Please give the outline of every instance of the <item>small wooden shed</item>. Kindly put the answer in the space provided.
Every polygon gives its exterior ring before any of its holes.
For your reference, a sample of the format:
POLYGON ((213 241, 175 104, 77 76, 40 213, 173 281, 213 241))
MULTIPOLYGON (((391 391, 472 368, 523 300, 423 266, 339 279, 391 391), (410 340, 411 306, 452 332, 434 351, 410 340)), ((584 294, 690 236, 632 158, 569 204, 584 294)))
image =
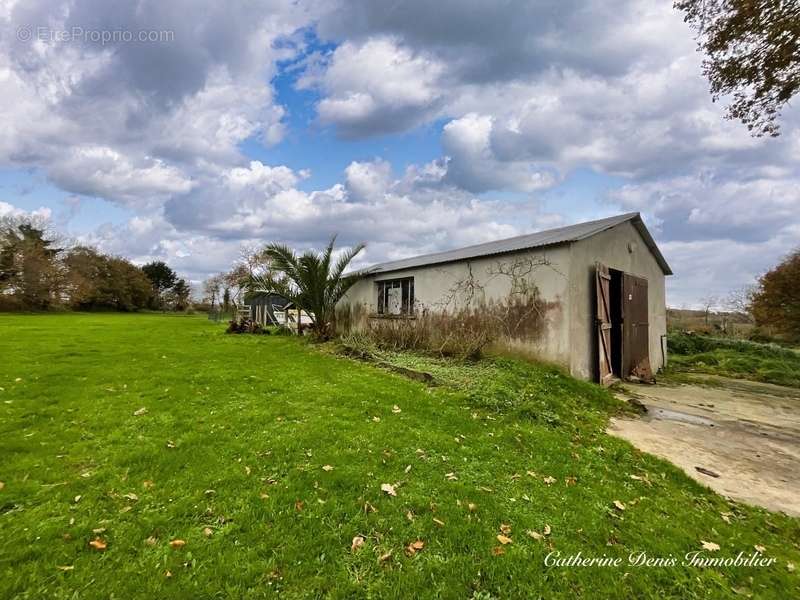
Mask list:
POLYGON ((246 301, 249 306, 251 320, 264 326, 273 325, 284 325, 282 318, 285 307, 290 303, 287 299, 280 295, 273 293, 258 293, 247 296, 246 301))

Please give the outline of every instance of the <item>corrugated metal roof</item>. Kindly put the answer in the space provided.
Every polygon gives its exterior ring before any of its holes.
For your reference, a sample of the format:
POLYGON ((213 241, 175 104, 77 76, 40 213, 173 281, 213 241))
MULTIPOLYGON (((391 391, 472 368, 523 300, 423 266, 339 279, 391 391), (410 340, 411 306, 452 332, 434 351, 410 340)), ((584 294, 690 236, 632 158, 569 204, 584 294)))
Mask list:
POLYGON ((361 271, 363 275, 391 272, 436 264, 447 263, 480 257, 504 254, 540 247, 552 246, 581 240, 590 237, 617 225, 629 221, 636 227, 666 275, 671 275, 672 271, 645 226, 638 211, 598 220, 586 222, 496 241, 466 247, 447 251, 376 264, 361 271))

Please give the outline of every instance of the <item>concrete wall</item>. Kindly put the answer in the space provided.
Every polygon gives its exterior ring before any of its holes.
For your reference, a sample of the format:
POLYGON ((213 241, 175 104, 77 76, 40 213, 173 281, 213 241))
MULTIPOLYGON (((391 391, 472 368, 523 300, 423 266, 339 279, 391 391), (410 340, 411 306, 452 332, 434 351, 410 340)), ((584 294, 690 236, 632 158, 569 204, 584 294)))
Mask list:
POLYGON ((613 228, 571 245, 570 323, 572 346, 571 371, 574 376, 589 379, 594 376, 597 351, 596 347, 597 341, 595 329, 595 265, 598 261, 610 268, 648 279, 649 347, 650 362, 654 373, 664 365, 662 354, 662 335, 666 335, 665 277, 663 271, 634 226, 628 221, 613 228))
POLYGON ((377 292, 376 281, 414 277, 415 305, 417 311, 426 310, 441 312, 451 312, 465 307, 467 303, 464 282, 470 278, 478 285, 470 307, 487 306, 508 300, 513 278, 496 272, 501 268, 507 270, 516 265, 522 273, 528 265, 546 260, 550 265, 538 265, 527 278, 538 287, 541 299, 547 307, 541 336, 536 339, 524 338, 502 338, 498 345, 560 364, 566 368, 570 368, 570 352, 568 320, 570 252, 568 245, 553 248, 430 266, 369 276, 356 283, 339 305, 342 309, 346 304, 355 319, 354 327, 359 327, 367 317, 380 318, 376 314, 377 292))

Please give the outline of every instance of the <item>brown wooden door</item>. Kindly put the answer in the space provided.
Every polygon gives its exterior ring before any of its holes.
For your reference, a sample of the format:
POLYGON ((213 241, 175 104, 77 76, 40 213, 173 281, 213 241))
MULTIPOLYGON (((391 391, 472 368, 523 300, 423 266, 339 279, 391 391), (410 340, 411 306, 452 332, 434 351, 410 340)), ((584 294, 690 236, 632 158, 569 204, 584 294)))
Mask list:
POLYGON ((622 376, 626 378, 633 377, 648 381, 653 379, 649 358, 648 288, 648 283, 646 279, 625 273, 623 277, 622 297, 623 339, 622 362, 622 376))
POLYGON ((611 277, 608 267, 597 262, 596 269, 596 319, 598 346, 598 380, 601 385, 609 385, 614 379, 612 367, 611 332, 612 328, 611 315, 610 292, 611 277))

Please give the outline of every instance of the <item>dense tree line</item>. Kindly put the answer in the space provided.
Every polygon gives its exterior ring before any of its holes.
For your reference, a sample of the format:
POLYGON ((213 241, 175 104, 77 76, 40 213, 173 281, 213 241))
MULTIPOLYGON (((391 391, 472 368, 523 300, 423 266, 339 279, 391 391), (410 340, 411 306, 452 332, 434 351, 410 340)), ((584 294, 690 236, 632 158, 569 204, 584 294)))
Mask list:
POLYGON ((32 223, 25 222, 15 223, 9 219, 0 224, 0 288, 4 303, 10 306, 17 305, 26 309, 43 310, 60 301, 59 291, 63 286, 64 272, 58 259, 63 250, 54 246, 55 240, 41 228, 32 223))
POLYGON ((0 310, 47 310, 54 309, 91 310, 100 309, 126 311, 134 311, 146 308, 157 309, 185 310, 190 304, 191 288, 185 280, 178 278, 174 271, 162 262, 154 262, 140 268, 124 258, 106 255, 92 248, 79 245, 68 247, 45 223, 30 219, 4 218, 0 223, 0 310))
POLYGON ((152 285, 143 270, 124 259, 104 255, 91 248, 79 247, 68 250, 63 260, 66 273, 66 285, 64 290, 69 308, 81 310, 106 308, 123 311, 133 311, 150 306, 152 297, 152 285))
POLYGON ((758 326, 772 329, 788 339, 795 341, 800 340, 800 247, 761 277, 756 288, 752 293, 750 309, 758 326))

